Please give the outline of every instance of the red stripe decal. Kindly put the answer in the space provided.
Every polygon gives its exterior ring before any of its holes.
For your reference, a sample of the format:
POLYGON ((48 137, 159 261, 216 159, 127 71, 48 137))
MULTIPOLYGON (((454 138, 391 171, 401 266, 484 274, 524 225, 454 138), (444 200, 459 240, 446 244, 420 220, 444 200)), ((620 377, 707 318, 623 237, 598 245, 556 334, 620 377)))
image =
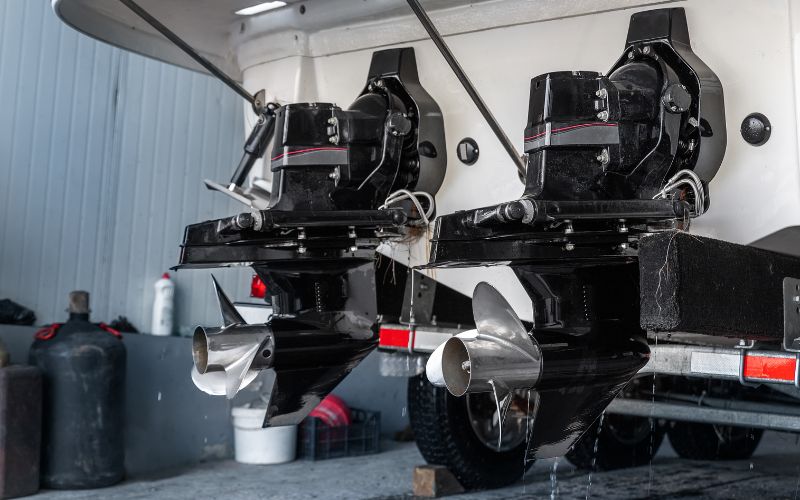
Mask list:
POLYGON ((287 153, 283 153, 271 159, 271 161, 279 160, 285 156, 293 156, 299 154, 321 151, 346 151, 348 148, 340 147, 319 147, 317 148, 311 148, 293 151, 287 153))
POLYGON ((379 345, 386 347, 395 347, 408 348, 409 338, 409 330, 404 329, 382 328, 380 330, 379 345))
POLYGON ((747 355, 744 360, 743 374, 746 379, 749 378, 767 380, 778 380, 782 381, 793 382, 795 378, 796 362, 796 358, 784 358, 747 355))
MULTIPOLYGON (((614 123, 586 123, 584 124, 580 124, 563 127, 551 130, 551 134, 555 134, 575 129, 582 128, 600 126, 613 127, 617 127, 618 125, 614 123)), ((543 136, 547 134, 546 131, 529 137, 525 137, 524 140, 527 141, 533 140, 543 136)))

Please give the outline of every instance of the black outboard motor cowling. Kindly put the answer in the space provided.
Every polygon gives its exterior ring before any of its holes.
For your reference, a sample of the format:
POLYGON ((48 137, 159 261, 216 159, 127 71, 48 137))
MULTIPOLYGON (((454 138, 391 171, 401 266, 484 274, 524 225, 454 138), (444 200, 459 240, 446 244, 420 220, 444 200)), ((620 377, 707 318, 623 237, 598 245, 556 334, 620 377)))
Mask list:
POLYGON ((606 76, 593 72, 559 72, 545 74, 532 79, 528 121, 525 131, 525 148, 529 161, 526 195, 549 200, 602 200, 651 199, 660 192, 668 178, 683 169, 693 170, 705 186, 716 174, 725 152, 726 136, 722 87, 714 73, 691 51, 685 15, 682 9, 663 9, 633 14, 624 53, 606 76))
POLYGON ((435 103, 419 84, 414 53, 412 49, 375 52, 366 88, 346 111, 330 103, 302 103, 283 106, 277 112, 277 124, 270 167, 273 173, 273 185, 270 210, 366 210, 379 208, 390 193, 399 189, 418 190, 436 194, 443 180, 446 161, 441 113, 435 103))

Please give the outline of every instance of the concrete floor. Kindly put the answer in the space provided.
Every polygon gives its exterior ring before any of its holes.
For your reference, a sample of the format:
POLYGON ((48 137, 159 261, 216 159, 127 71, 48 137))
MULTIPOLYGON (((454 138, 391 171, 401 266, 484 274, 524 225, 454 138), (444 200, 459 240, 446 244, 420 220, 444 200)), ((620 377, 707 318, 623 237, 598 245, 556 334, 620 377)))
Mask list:
MULTIPOLYGON (((565 459, 536 462, 522 483, 500 490, 458 495, 457 500, 487 500, 559 498, 582 498, 626 499, 649 498, 738 499, 797 499, 800 488, 800 444, 796 435, 767 433, 753 458, 747 461, 721 462, 698 462, 679 459, 665 440, 652 466, 593 474, 590 481, 589 475, 575 470, 565 459)), ((248 466, 229 461, 208 463, 161 479, 130 481, 109 489, 66 492, 47 491, 29 498, 37 500, 105 500, 222 498, 228 500, 279 499, 348 499, 395 500, 411 498, 411 477, 413 466, 424 463, 414 444, 385 442, 383 453, 370 456, 315 462, 300 461, 278 466, 248 466)))

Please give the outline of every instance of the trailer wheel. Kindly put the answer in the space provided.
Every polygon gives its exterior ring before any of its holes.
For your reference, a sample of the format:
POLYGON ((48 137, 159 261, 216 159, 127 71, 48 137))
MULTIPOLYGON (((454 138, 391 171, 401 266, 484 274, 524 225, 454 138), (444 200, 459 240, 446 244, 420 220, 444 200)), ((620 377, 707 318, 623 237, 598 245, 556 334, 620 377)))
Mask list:
POLYGON ((497 447, 496 420, 491 419, 497 410, 490 394, 480 394, 459 398, 450 395, 446 389, 433 386, 423 374, 409 379, 408 386, 408 405, 411 427, 414 433, 418 449, 429 464, 443 465, 449 469, 465 489, 481 489, 496 488, 512 484, 521 479, 526 468, 533 464, 531 460, 526 467, 524 459, 526 448, 525 431, 527 422, 526 417, 512 406, 503 428, 503 439, 499 451, 497 447))
POLYGON ((759 443, 763 434, 763 429, 726 426, 721 425, 685 422, 674 422, 667 432, 672 446, 680 457, 688 459, 705 460, 730 460, 747 459, 753 454, 759 443))
POLYGON ((602 427, 599 418, 584 434, 566 455, 567 459, 579 469, 592 470, 610 470, 645 465, 649 463, 663 441, 665 431, 662 426, 648 418, 608 414, 602 417, 602 427))

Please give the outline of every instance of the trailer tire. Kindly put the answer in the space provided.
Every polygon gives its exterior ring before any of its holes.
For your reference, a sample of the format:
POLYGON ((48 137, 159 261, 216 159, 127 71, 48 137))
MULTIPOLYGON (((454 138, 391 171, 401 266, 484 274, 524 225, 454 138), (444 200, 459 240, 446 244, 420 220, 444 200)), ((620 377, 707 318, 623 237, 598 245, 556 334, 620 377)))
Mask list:
POLYGON ((667 433, 672 447, 681 458, 700 460, 737 460, 746 459, 752 456, 760 441, 763 434, 763 429, 747 428, 688 422, 673 422, 667 433))
MULTIPOLYGON (((468 490, 498 488, 512 484, 521 479, 526 469, 524 462, 526 442, 507 451, 494 451, 482 443, 475 433, 469 419, 466 398, 457 398, 449 394, 446 389, 432 386, 424 373, 409 379, 408 386, 408 405, 410 422, 419 451, 428 463, 447 467, 455 476, 464 488, 468 490)), ((527 466, 532 465, 532 460, 527 466)))
POLYGON ((587 470, 610 470, 645 465, 649 463, 663 441, 665 429, 656 422, 652 423, 648 418, 608 414, 603 417, 603 424, 600 428, 600 419, 593 424, 566 454, 567 459, 577 468, 587 470), (597 448, 595 453, 595 444, 597 448))

